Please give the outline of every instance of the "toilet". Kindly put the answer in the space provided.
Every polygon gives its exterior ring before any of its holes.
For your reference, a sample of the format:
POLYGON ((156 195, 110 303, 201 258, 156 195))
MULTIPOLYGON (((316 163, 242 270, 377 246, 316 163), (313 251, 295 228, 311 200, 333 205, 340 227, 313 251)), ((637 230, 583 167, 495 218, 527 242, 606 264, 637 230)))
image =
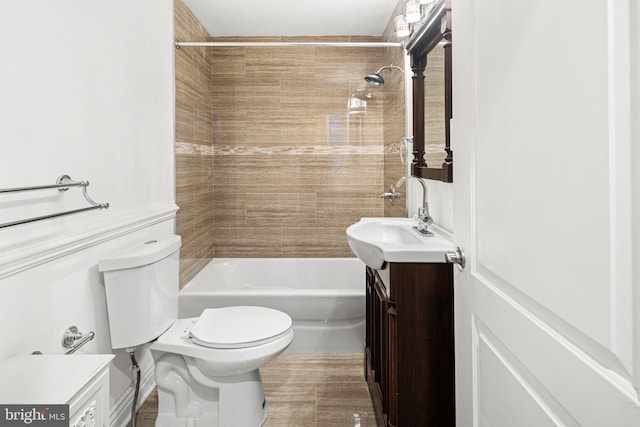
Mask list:
POLYGON ((198 318, 178 319, 179 261, 180 235, 144 242, 112 258, 101 260, 98 267, 104 278, 112 348, 132 351, 135 347, 148 343, 155 363, 155 377, 158 388, 158 415, 155 427, 199 426, 226 427, 257 427, 263 424, 268 413, 259 368, 284 351, 293 340, 292 320, 287 314, 270 308, 250 306, 238 306, 204 310, 198 318))

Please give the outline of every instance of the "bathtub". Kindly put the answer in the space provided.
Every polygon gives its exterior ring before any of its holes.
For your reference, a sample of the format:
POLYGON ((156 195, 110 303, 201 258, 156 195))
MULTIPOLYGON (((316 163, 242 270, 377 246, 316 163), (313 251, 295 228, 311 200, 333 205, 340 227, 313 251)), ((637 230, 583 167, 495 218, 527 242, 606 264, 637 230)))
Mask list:
POLYGON ((278 309, 290 315, 293 320, 294 339, 287 351, 291 353, 361 353, 364 348, 365 324, 365 268, 363 263, 355 258, 218 258, 213 260, 179 292, 179 318, 199 316, 204 309, 238 305, 255 305, 278 309))

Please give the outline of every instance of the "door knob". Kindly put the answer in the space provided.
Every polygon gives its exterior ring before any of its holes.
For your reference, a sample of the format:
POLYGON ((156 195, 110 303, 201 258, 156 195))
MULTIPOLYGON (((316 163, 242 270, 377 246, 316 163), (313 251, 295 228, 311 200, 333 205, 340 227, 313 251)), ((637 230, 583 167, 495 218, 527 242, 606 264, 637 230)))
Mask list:
POLYGON ((445 261, 448 263, 455 264, 459 271, 463 271, 466 264, 466 259, 464 253, 460 247, 457 247, 455 252, 447 252, 445 255, 445 261))

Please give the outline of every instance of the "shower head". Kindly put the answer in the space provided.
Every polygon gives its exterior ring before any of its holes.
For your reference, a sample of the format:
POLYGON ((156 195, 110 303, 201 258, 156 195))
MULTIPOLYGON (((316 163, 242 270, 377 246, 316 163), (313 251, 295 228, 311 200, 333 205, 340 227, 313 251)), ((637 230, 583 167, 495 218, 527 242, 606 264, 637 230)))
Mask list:
POLYGON ((373 73, 368 75, 363 79, 368 82, 374 85, 384 85, 384 80, 380 74, 376 73, 373 73))
POLYGON ((385 83, 383 78, 380 74, 383 70, 388 69, 397 69, 404 73, 403 69, 397 66, 390 64, 391 65, 384 66, 380 68, 377 72, 369 74, 368 75, 364 77, 365 81, 366 81, 374 85, 384 85, 384 82, 385 83))

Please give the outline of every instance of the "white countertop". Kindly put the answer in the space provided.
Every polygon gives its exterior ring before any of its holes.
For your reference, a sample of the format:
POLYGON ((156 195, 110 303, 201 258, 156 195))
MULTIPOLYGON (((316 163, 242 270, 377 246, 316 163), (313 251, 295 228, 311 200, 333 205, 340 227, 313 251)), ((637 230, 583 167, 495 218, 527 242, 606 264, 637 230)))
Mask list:
POLYGON ((92 378, 109 364, 114 355, 24 355, 12 357, 0 363, 0 404, 63 404, 69 402, 92 378))

